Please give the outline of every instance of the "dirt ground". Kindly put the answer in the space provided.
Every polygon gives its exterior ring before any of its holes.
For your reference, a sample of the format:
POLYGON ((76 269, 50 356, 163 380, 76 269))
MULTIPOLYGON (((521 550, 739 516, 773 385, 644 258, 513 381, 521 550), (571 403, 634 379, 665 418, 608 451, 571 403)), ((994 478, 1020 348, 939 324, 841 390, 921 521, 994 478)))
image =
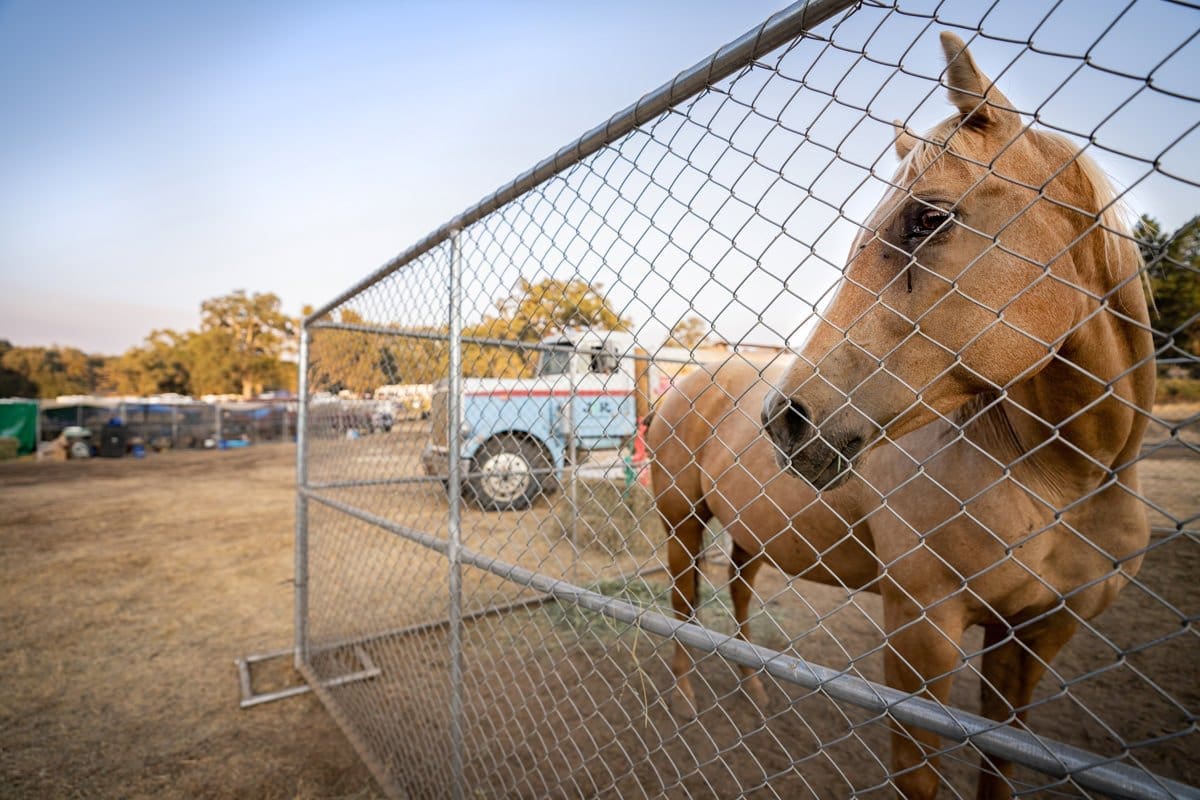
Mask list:
MULTIPOLYGON (((39 463, 27 458, 0 467, 0 797, 158 797, 371 798, 382 794, 329 714, 312 695, 239 711, 235 657, 288 647, 292 634, 293 447, 269 444, 240 451, 169 453, 133 460, 39 463)), ((668 648, 630 630, 552 605, 471 622, 466 629, 466 773, 479 796, 725 796, 842 797, 854 792, 886 797, 886 726, 790 686, 769 686, 771 705, 765 722, 737 692, 737 674, 718 658, 698 665, 701 717, 682 729, 657 700, 669 681, 668 648)), ((1188 534, 1155 540, 1140 577, 1055 663, 1063 682, 1043 680, 1032 728, 1088 749, 1114 752, 1113 733, 1142 743, 1132 751, 1136 761, 1176 779, 1200 784, 1198 735, 1158 737, 1193 726, 1200 703, 1200 649, 1193 621, 1200 610, 1200 551, 1195 532, 1200 503, 1200 460, 1177 446, 1161 448, 1143 467, 1144 492, 1156 504, 1155 526, 1185 526, 1188 534), (1115 660, 1114 649, 1138 651, 1115 660)), ((444 573, 414 545, 313 503, 313 637, 355 636, 436 617, 444 573), (356 559, 354 573, 326 566, 349 554, 356 559)), ((446 642, 435 630, 371 642, 364 648, 385 675, 332 692, 339 708, 351 715, 372 704, 385 710, 364 732, 418 797, 444 795, 448 730, 433 708, 445 699, 446 642)), ((767 574, 758 583, 766 608, 754 619, 756 639, 830 666, 852 664, 865 678, 881 679, 877 601, 767 574)), ((530 512, 465 514, 466 546, 598 588, 645 559, 644 551, 582 555, 563 531, 562 515, 542 505, 530 512)), ((409 469, 417 431, 399 431, 355 444, 313 442, 313 481, 396 474, 398 463, 409 469)), ((327 494, 391 518, 403 506, 403 523, 435 532, 447 509, 438 488, 329 489, 327 494)), ((523 595, 470 568, 463 576, 469 609, 523 595)), ((962 794, 973 793, 975 756, 959 750, 945 760, 944 780, 962 794)), ((296 680, 285 662, 255 671, 261 689, 296 680)), ((979 684, 968 673, 956 686, 954 702, 975 710, 979 684)), ((663 576, 654 576, 630 600, 659 604, 665 599, 663 576)), ((706 625, 728 626, 718 590, 700 614, 706 625)), ((1080 796, 1077 787, 1059 786, 1051 796, 1080 796)), ((709 574, 719 591, 720 570, 709 574)))
POLYGON ((0 741, 0 796, 18 798, 363 798, 379 796, 370 777, 328 714, 311 695, 241 711, 234 658, 289 646, 292 626, 294 447, 265 445, 240 451, 170 453, 134 459, 39 463, 29 459, 0 465, 0 741))

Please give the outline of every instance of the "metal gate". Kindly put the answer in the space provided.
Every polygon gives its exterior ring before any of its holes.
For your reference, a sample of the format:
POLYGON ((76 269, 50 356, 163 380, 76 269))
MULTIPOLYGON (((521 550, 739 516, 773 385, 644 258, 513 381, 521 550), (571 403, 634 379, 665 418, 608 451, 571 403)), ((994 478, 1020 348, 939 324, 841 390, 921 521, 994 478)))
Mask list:
POLYGON ((1198 457, 1200 252, 1196 8, 1186 3, 857 2, 813 0, 791 6, 645 96, 453 220, 306 318, 302 329, 296 551, 296 663, 385 790, 396 797, 969 795, 1198 797, 1197 675, 1198 457), (382 385, 426 399, 401 407, 372 396, 382 385))

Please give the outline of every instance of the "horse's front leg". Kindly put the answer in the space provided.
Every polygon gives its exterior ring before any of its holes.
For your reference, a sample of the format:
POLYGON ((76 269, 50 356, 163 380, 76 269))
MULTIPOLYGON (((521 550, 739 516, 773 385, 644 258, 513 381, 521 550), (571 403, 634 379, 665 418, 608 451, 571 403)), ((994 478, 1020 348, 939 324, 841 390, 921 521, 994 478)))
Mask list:
MULTIPOLYGON (((734 543, 730 551, 729 587, 734 616, 737 624, 737 637, 749 643, 749 605, 754 596, 753 587, 754 579, 762 564, 762 555, 750 553, 734 543)), ((743 665, 738 665, 742 676, 741 689, 760 711, 765 712, 768 704, 767 695, 757 669, 743 665)))
MULTIPOLYGON (((904 590, 886 583, 883 591, 885 623, 888 633, 885 661, 886 682, 892 687, 945 702, 948 698, 955 673, 964 660, 959 642, 965 627, 965 617, 957 603, 947 602, 924 608, 904 590)), ((892 734, 892 757, 893 783, 900 795, 911 800, 929 800, 936 796, 940 780, 937 770, 937 758, 926 753, 939 747, 940 737, 935 733, 904 725, 892 734)))
MULTIPOLYGON (((991 719, 1016 723, 1024 721, 1035 688, 1050 662, 1074 634, 1078 626, 1075 616, 1068 611, 1061 611, 1035 623, 1023 626, 1014 632, 1005 624, 986 625, 981 687, 981 707, 983 715, 991 719)), ((978 783, 977 796, 980 800, 1008 800, 1012 795, 1011 777, 1013 765, 1008 761, 984 756, 985 764, 978 783)))

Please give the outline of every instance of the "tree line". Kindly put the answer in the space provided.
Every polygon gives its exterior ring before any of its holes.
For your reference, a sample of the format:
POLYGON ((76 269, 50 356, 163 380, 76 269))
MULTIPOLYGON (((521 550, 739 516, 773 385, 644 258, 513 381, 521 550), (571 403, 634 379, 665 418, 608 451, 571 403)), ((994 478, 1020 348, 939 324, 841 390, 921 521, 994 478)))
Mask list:
POLYGON ((1142 254, 1154 303, 1150 322, 1155 331, 1161 359, 1165 361, 1184 359, 1194 359, 1190 369, 1191 377, 1200 377, 1200 370, 1194 362, 1200 358, 1200 216, 1194 217, 1172 233, 1165 232, 1159 220, 1144 214, 1135 225, 1134 234, 1142 254))
MULTIPOLYGON (((296 337, 299 321, 283 313, 276 294, 238 291, 202 302, 198 331, 154 330, 142 343, 117 356, 94 355, 69 347, 17 347, 0 338, 0 396, 51 397, 67 394, 238 394, 249 397, 268 389, 296 389, 296 337)), ((610 305, 600 284, 547 278, 536 282, 522 279, 510 294, 496 300, 480 320, 464 327, 463 368, 466 377, 520 377, 531 373, 538 350, 488 344, 488 340, 535 342, 572 326, 628 331, 633 323, 610 305)), ((404 335, 373 331, 402 330, 391 320, 371 320, 352 308, 344 308, 331 318, 338 327, 313 330, 310 347, 312 391, 368 393, 385 384, 430 383, 447 374, 449 357, 445 326, 403 327, 404 335)), ((1145 263, 1147 279, 1156 309, 1152 317, 1161 359, 1200 358, 1200 217, 1193 218, 1174 232, 1166 232, 1158 220, 1143 214, 1133 230, 1145 263)), ((705 321, 693 315, 674 324, 666 343, 693 348, 712 333, 705 321)), ((1194 365, 1174 366, 1176 371, 1198 372, 1194 365)))
MULTIPOLYGON (((603 286, 576 279, 563 281, 549 278, 536 282, 522 279, 510 294, 496 300, 478 322, 463 326, 462 369, 465 377, 520 377, 532 374, 538 350, 487 343, 493 341, 532 343, 573 326, 616 331, 630 330, 632 320, 619 314, 604 296, 603 286)), ((318 328, 312 332, 310 342, 310 373, 313 391, 368 393, 385 384, 429 384, 449 374, 448 328, 444 326, 406 326, 372 323, 352 308, 340 309, 333 323, 347 328, 318 328), (355 331, 354 326, 394 329, 398 334, 355 331)))
POLYGON ((274 293, 254 294, 238 291, 202 302, 200 328, 192 331, 153 330, 142 343, 117 356, 89 354, 72 347, 20 347, 0 338, 0 396, 51 398, 61 395, 146 395, 176 393, 196 396, 208 394, 238 394, 248 398, 269 389, 295 389, 297 368, 293 357, 297 321, 282 313, 280 299, 274 293))

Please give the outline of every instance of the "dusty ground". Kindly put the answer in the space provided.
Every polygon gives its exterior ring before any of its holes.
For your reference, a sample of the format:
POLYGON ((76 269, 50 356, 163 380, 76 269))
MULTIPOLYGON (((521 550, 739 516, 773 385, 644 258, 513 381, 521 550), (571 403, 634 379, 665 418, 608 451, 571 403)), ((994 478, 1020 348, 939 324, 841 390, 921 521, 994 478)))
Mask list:
MULTIPOLYGON (((376 797, 380 792, 333 720, 311 695, 241 712, 233 658, 287 646, 291 638, 292 592, 293 448, 277 445, 227 452, 169 453, 140 460, 0 463, 0 797, 376 797)), ((467 775, 479 796, 619 796, 667 794, 839 797, 883 784, 888 731, 880 724, 789 687, 771 687, 771 717, 765 722, 736 692, 736 674, 717 658, 700 663, 701 720, 681 729, 656 700, 668 682, 667 649, 640 635, 552 605, 470 623, 466 632, 467 775)), ((1188 726, 1200 707, 1200 646, 1185 621, 1200 612, 1200 551, 1194 531, 1200 506, 1200 461, 1177 445, 1157 453, 1142 470, 1146 493, 1158 506, 1156 526, 1185 525, 1191 534, 1162 540, 1147 556, 1141 587, 1134 587, 1056 662, 1071 694, 1045 680, 1038 694, 1051 700, 1034 712, 1033 728, 1092 750, 1113 751, 1106 727, 1148 743, 1133 750, 1139 762, 1178 779, 1199 782, 1196 733, 1155 743, 1152 738, 1188 726), (1118 663, 1109 644, 1142 651, 1118 663)), ((393 536, 313 504, 313 635, 319 642, 434 619, 443 603, 444 563, 393 536)), ((419 796, 444 796, 449 735, 444 720, 446 645, 441 630, 371 642, 365 650, 384 670, 383 678, 334 691, 339 707, 368 721, 364 734, 419 796)), ((757 639, 832 666, 853 662, 862 675, 878 680, 878 600, 786 581, 768 572, 759 582, 767 609, 755 619, 757 639)), ((531 512, 464 515, 466 546, 604 590, 649 553, 576 548, 563 533, 563 515, 541 504, 531 512)), ((355 443, 314 442, 313 481, 392 475, 410 469, 419 432, 402 430, 355 443)), ((327 490, 327 494, 421 529, 438 531, 447 511, 439 486, 327 490)), ((519 596, 497 580, 469 568, 463 577, 469 609, 519 596)), ((946 781, 964 795, 972 791, 975 755, 958 751, 945 766, 946 781)), ((955 689, 954 702, 976 709, 977 684, 968 673, 955 689)), ((665 586, 657 575, 629 599, 661 604, 665 586)), ((256 672, 263 686, 295 680, 284 663, 256 672)), ((728 624, 717 592, 701 619, 717 627, 728 624)), ((336 675, 347 666, 334 651, 317 665, 336 675)))
POLYGON ((0 725, 0 796, 27 798, 210 797, 215 798, 374 797, 375 786, 334 723, 311 695, 241 712, 234 658, 285 647, 291 642, 293 447, 266 445, 242 451, 173 453, 135 459, 55 463, 0 463, 0 725))

